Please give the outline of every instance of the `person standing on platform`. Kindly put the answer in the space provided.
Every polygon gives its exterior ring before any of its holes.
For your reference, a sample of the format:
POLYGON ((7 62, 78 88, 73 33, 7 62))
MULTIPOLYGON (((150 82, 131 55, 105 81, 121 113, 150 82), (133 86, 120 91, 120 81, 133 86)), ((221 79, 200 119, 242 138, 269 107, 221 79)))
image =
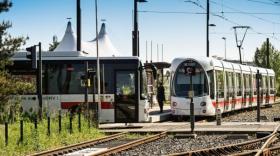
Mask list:
POLYGON ((164 88, 162 83, 160 83, 159 87, 157 89, 157 99, 160 109, 160 113, 164 112, 163 111, 163 103, 165 100, 165 93, 164 88))

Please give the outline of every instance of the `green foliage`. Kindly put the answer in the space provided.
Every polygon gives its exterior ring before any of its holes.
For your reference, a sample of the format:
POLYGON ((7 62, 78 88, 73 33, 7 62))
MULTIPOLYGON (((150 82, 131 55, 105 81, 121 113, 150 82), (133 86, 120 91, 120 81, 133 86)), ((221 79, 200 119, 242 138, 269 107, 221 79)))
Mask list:
MULTIPOLYGON (((273 45, 270 42, 269 47, 269 57, 270 67, 275 73, 276 84, 276 88, 278 95, 280 92, 280 85, 279 87, 280 81, 280 54, 279 50, 275 49, 273 45)), ((267 43, 265 40, 261 46, 261 47, 256 49, 255 55, 254 58, 254 62, 257 66, 267 68, 267 59, 266 55, 267 51, 267 43)))
POLYGON ((53 51, 59 44, 58 40, 57 42, 57 37, 55 36, 53 36, 53 41, 50 45, 49 43, 49 51, 53 51))
MULTIPOLYGON (((32 90, 34 90, 34 86, 30 83, 23 82, 18 79, 17 79, 12 76, 7 72, 6 68, 8 65, 12 65, 12 61, 10 59, 13 55, 14 52, 19 50, 20 47, 24 44, 26 39, 23 37, 19 37, 15 38, 10 35, 7 31, 12 26, 10 22, 7 22, 3 21, 0 25, 0 124, 7 116, 8 112, 14 112, 16 107, 16 103, 12 103, 14 104, 9 103, 9 96, 12 95, 23 94, 32 90)), ((3 0, 5 1, 0 1, 0 13, 3 12, 8 11, 12 4, 9 0, 3 0)))
POLYGON ((18 121, 13 124, 9 124, 9 141, 8 146, 5 146, 5 142, 4 133, 4 126, 0 124, 0 155, 10 156, 19 155, 26 155, 42 151, 56 148, 89 140, 104 137, 105 135, 96 129, 91 127, 90 129, 88 126, 87 121, 82 115, 81 120, 81 132, 78 131, 78 117, 73 118, 73 132, 71 135, 69 132, 69 116, 64 116, 62 119, 62 130, 59 134, 58 127, 58 118, 51 119, 51 132, 49 137, 47 134, 47 120, 45 119, 38 123, 38 127, 37 132, 34 127, 34 123, 29 120, 24 120, 24 130, 23 143, 19 143, 19 133, 20 125, 18 121))
POLYGON ((11 6, 12 8, 12 3, 8 0, 2 0, 0 3, 0 13, 3 12, 7 12, 8 11, 11 6))

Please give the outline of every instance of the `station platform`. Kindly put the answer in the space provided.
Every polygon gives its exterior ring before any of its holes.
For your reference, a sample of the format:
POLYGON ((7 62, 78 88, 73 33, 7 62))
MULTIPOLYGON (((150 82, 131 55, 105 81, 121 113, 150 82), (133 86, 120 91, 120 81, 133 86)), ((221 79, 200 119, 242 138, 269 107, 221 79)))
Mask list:
MULTIPOLYGON (((245 133, 268 132, 272 132, 280 123, 278 122, 224 122, 220 125, 218 126, 217 127, 216 122, 207 122, 203 123, 195 123, 195 127, 194 131, 197 133, 215 133, 220 134, 245 133)), ((118 123, 110 124, 104 124, 100 125, 100 128, 103 132, 108 133, 125 132, 123 131, 142 133, 148 133, 168 131, 170 133, 190 133, 191 129, 190 128, 190 123, 188 122, 165 122, 163 123, 131 123, 127 125, 118 123)))
POLYGON ((163 111, 161 114, 159 107, 160 106, 152 106, 154 107, 150 108, 149 113, 149 121, 150 123, 159 122, 166 121, 170 119, 171 117, 171 113, 170 106, 168 105, 164 105, 163 107, 163 111))

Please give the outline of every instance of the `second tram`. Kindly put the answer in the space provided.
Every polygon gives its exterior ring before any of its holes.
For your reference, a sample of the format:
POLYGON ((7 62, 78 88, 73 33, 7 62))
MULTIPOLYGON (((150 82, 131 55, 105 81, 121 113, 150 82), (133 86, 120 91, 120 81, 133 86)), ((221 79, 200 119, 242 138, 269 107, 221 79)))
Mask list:
MULTIPOLYGON (((100 57, 101 93, 100 97, 101 101, 101 106, 99 106, 99 122, 103 123, 114 122, 120 123, 143 122, 148 121, 148 112, 149 106, 147 98, 146 77, 146 73, 138 57, 100 57)), ((88 62, 89 69, 96 71, 96 57, 89 57, 83 56, 81 52, 42 52, 42 75, 43 109, 44 109, 51 113, 59 112, 57 110, 66 110, 85 102, 85 88, 82 78, 86 71, 85 68, 85 62, 88 62)), ((17 77, 25 81, 36 83, 36 70, 31 69, 31 62, 26 59, 26 52, 18 52, 13 58, 14 64, 9 68, 12 75, 17 77)), ((24 111, 28 112, 31 110, 38 110, 38 98, 37 98, 36 92, 27 95, 15 96, 19 99, 24 111)), ((88 90, 88 101, 92 107, 97 104, 97 79, 96 74, 91 77, 91 86, 88 90)))
POLYGON ((198 116, 214 116, 218 110, 223 113, 257 106, 257 99, 256 76, 258 70, 261 75, 260 86, 260 101, 261 105, 269 105, 275 102, 275 74, 273 70, 227 62, 211 58, 180 58, 174 59, 171 65, 171 105, 172 115, 179 116, 190 115, 190 99, 188 93, 191 87, 190 80, 190 75, 185 74, 185 67, 190 65, 194 67, 195 71, 194 75, 192 77, 194 109, 194 114, 198 116))

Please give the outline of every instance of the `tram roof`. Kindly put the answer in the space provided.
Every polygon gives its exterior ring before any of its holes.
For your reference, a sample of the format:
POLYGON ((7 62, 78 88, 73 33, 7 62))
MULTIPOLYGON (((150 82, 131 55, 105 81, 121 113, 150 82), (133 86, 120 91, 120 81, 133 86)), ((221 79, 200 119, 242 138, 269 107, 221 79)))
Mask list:
MULTIPOLYGON (((87 54, 83 52, 75 51, 69 51, 61 52, 57 53, 57 52, 44 51, 43 53, 42 51, 42 60, 96 60, 97 58, 98 57, 87 56, 87 54)), ((108 57, 100 57, 101 60, 140 60, 139 57, 135 56, 112 56, 108 57)), ((12 58, 12 60, 16 61, 23 60, 28 60, 26 57, 27 52, 25 51, 21 52, 16 52, 12 58)))
POLYGON ((260 73, 267 74, 271 76, 274 76, 275 74, 273 70, 264 68, 251 66, 238 64, 237 63, 227 62, 222 60, 214 59, 216 58, 200 57, 194 57, 190 58, 176 58, 172 61, 171 66, 171 71, 175 71, 176 69, 183 61, 188 60, 193 60, 199 62, 199 64, 206 70, 210 70, 214 67, 218 68, 217 67, 234 70, 241 70, 247 72, 251 72, 256 73, 258 69, 260 73))

